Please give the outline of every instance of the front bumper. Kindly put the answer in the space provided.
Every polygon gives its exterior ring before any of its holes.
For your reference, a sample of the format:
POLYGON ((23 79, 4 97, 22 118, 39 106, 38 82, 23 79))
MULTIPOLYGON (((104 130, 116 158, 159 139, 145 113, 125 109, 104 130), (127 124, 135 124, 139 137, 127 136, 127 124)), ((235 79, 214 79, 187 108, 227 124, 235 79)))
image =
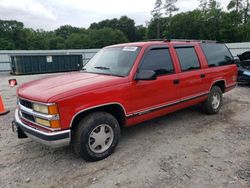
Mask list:
POLYGON ((18 110, 17 108, 15 112, 15 117, 13 125, 13 130, 18 129, 19 129, 26 135, 32 139, 48 146, 55 147, 59 147, 66 146, 70 144, 71 131, 69 130, 60 131, 52 132, 44 132, 29 126, 23 123, 19 117, 18 110))

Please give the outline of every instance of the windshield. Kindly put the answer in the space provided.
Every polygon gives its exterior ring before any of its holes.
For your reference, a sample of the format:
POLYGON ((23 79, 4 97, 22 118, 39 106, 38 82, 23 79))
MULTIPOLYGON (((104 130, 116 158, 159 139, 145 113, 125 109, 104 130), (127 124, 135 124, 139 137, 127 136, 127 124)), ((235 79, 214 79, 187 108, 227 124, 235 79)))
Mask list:
POLYGON ((133 65, 135 60, 141 49, 141 47, 135 47, 130 46, 126 47, 117 47, 105 48, 101 50, 87 63, 83 69, 87 72, 94 73, 102 74, 106 74, 118 76, 127 76, 129 73, 133 65))

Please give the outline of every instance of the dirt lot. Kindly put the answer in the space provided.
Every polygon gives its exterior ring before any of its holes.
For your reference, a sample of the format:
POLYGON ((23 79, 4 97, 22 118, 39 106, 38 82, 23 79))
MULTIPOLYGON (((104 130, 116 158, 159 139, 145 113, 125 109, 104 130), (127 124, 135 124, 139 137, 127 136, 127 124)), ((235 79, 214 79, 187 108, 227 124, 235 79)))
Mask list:
MULTIPOLYGON (((7 74, 0 73, 0 93, 3 97, 6 108, 10 109, 11 113, 0 117, 0 187, 109 187, 186 187, 237 187, 241 188, 250 187, 250 86, 239 86, 234 90, 224 95, 224 104, 220 113, 213 116, 204 115, 200 112, 198 107, 194 107, 180 111, 164 117, 156 119, 122 131, 122 136, 119 144, 114 154, 103 161, 91 163, 76 157, 69 148, 52 149, 37 143, 29 139, 19 140, 11 130, 11 124, 16 103, 15 94, 16 88, 10 88, 7 84, 7 80, 12 77, 7 74)), ((47 75, 35 75, 31 76, 16 76, 19 84, 42 77, 47 75)))

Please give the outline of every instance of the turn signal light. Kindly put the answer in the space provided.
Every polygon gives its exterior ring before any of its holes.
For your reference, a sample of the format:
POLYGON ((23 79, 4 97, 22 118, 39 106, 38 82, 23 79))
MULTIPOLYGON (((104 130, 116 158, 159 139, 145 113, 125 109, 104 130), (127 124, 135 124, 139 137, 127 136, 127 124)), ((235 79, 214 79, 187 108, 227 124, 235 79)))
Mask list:
POLYGON ((50 121, 50 128, 60 128, 60 121, 58 120, 54 120, 50 121))
POLYGON ((59 113, 58 110, 57 105, 53 105, 48 107, 49 114, 53 114, 54 115, 59 113))

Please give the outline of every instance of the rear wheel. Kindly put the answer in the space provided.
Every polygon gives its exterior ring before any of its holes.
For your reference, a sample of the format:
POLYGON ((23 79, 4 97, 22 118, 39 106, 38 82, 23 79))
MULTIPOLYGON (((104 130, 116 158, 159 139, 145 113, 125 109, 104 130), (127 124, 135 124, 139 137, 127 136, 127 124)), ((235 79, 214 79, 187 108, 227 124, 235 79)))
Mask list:
POLYGON ((79 155, 86 160, 91 161, 96 161, 101 160, 107 157, 112 154, 114 150, 118 143, 120 135, 120 127, 118 122, 115 117, 108 113, 104 112, 96 112, 91 114, 90 114, 83 118, 79 123, 73 135, 72 142, 73 149, 75 153, 79 155))
POLYGON ((205 100, 202 104, 202 109, 205 113, 210 114, 215 114, 219 112, 221 108, 222 104, 222 93, 221 88, 217 86, 213 86, 206 101, 205 100))

